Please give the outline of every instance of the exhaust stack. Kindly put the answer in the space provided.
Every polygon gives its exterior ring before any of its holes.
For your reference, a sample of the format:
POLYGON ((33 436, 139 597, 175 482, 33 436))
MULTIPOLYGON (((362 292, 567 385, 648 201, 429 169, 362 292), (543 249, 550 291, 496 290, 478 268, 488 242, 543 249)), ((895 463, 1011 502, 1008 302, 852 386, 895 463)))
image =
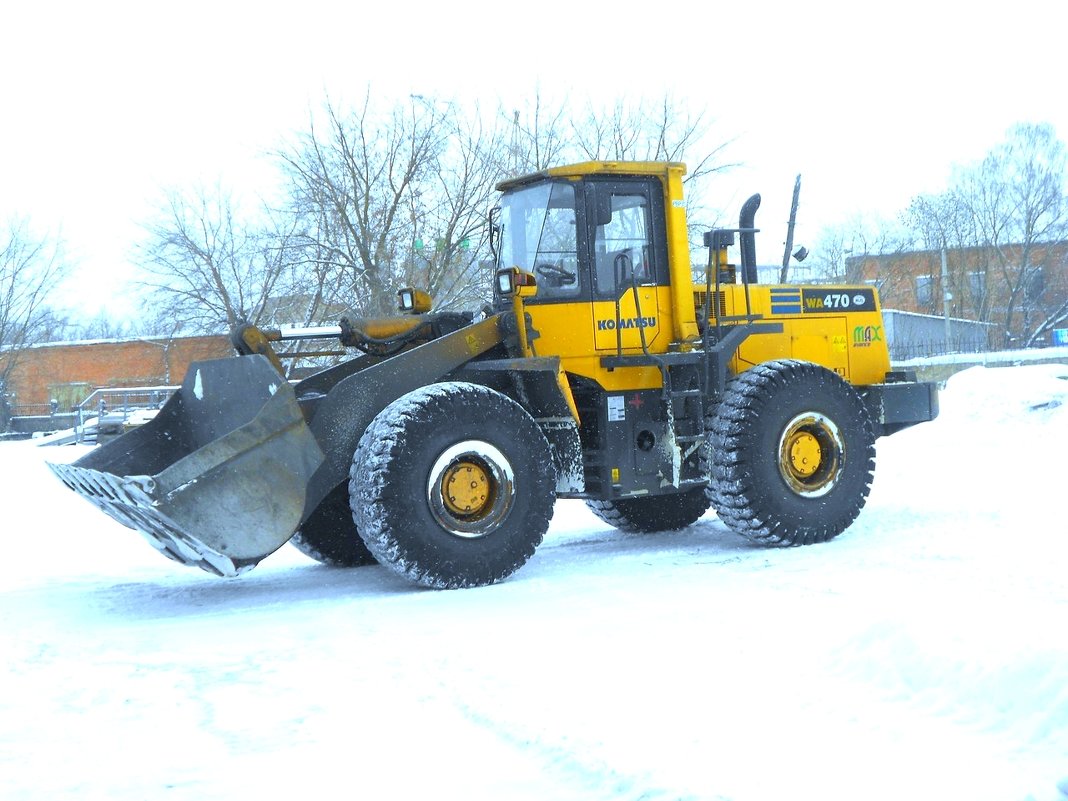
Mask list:
POLYGON ((751 196, 743 205, 740 213, 739 224, 740 233, 739 244, 742 270, 745 283, 750 284, 758 283, 758 275, 755 251, 755 234, 758 229, 754 228, 755 216, 761 202, 761 196, 759 193, 751 196))

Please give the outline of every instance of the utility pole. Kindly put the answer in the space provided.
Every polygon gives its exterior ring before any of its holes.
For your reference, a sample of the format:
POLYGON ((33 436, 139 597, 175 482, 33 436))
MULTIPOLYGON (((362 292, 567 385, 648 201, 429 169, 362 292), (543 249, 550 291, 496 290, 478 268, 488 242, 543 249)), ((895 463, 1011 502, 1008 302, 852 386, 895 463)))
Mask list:
POLYGON ((512 159, 512 163, 513 175, 518 175, 520 171, 519 166, 519 143, 520 121, 520 114, 519 110, 514 110, 513 123, 511 133, 511 140, 510 147, 512 159))
POLYGON ((943 240, 943 246, 941 250, 941 283, 942 287, 946 354, 950 351, 951 326, 950 311, 950 302, 952 299, 952 295, 949 289, 948 280, 947 257, 945 243, 943 240))
POLYGON ((788 275, 790 257, 793 246, 794 232, 799 202, 799 197, 801 182, 801 176, 799 173, 796 178, 794 187, 785 248, 779 280, 780 285, 786 283, 788 275))

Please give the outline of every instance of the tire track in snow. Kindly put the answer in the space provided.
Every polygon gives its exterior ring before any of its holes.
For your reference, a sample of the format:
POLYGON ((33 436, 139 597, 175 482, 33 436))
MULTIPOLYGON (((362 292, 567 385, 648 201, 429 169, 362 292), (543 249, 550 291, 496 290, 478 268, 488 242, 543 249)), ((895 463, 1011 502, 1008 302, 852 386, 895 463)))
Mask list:
POLYGON ((618 799, 622 801, 731 801, 725 795, 696 795, 692 793, 682 793, 677 789, 656 786, 650 777, 641 774, 629 772, 591 756, 582 757, 576 747, 569 747, 565 734, 558 743, 549 742, 541 737, 524 735, 519 729, 474 708, 470 705, 457 702, 455 707, 466 720, 490 732, 500 740, 515 749, 527 753, 534 752, 543 763, 546 769, 569 783, 574 783, 577 789, 597 797, 618 799))

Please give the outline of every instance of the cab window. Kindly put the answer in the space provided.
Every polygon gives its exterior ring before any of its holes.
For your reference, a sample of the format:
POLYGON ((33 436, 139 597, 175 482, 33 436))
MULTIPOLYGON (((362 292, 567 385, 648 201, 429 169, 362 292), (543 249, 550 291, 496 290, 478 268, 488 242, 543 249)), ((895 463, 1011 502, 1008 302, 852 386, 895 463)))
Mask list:
POLYGON ((552 182, 535 185, 509 194, 502 201, 502 265, 519 267, 535 274, 538 284, 537 300, 547 300, 575 297, 581 292, 579 268, 575 195, 574 186, 565 182, 552 182))
POLYGON ((654 282, 650 229, 649 206, 646 194, 641 192, 612 191, 607 204, 611 211, 611 219, 595 228, 593 248, 595 284, 597 295, 604 297, 615 297, 635 282, 640 285, 654 282))

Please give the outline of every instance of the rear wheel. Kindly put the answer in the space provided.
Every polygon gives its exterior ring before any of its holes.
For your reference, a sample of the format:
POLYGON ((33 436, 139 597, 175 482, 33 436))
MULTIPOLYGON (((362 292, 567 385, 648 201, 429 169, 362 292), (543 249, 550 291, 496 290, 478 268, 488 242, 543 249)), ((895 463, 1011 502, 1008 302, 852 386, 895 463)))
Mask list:
POLYGON ((359 534, 350 509, 348 483, 344 482, 330 492, 308 518, 290 541, 301 553, 324 564, 340 567, 355 567, 374 564, 376 560, 367 548, 359 534))
POLYGON ((665 495, 604 500, 587 500, 586 504, 597 517, 616 528, 625 531, 639 533, 676 530, 688 527, 699 519, 710 506, 703 487, 697 487, 685 492, 665 495))
POLYGON ((827 541, 841 533, 855 520, 866 500, 874 470, 874 435, 869 415, 858 393, 835 373, 815 364, 790 360, 764 363, 741 374, 729 384, 713 420, 711 436, 712 479, 709 494, 722 521, 733 530, 757 542, 775 545, 796 545, 827 541))
POLYGON ((539 546, 551 518, 555 496, 555 472, 548 443, 531 416, 510 398, 481 385, 449 382, 421 388, 391 403, 370 424, 357 448, 350 475, 349 491, 354 520, 371 553, 378 561, 421 585, 439 588, 479 586, 499 582, 522 566, 539 546))

